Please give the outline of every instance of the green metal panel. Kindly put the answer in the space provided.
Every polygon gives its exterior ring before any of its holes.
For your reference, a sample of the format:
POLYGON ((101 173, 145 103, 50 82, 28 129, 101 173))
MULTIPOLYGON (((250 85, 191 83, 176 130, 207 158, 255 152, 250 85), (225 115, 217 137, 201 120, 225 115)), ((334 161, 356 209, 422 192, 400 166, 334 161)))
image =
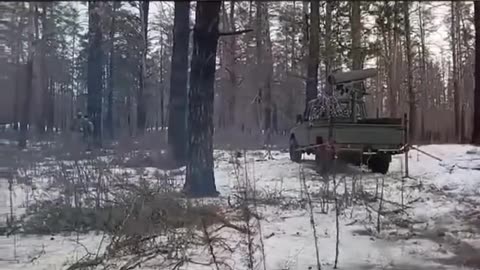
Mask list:
MULTIPOLYGON (((404 132, 403 127, 398 125, 387 125, 357 124, 337 123, 333 125, 333 137, 337 144, 348 144, 357 145, 357 147, 369 146, 375 149, 382 148, 390 149, 391 148, 398 148, 403 143, 404 137, 403 138, 404 132)), ((327 139, 329 129, 328 124, 317 124, 310 129, 309 144, 315 144, 317 135, 327 139)))

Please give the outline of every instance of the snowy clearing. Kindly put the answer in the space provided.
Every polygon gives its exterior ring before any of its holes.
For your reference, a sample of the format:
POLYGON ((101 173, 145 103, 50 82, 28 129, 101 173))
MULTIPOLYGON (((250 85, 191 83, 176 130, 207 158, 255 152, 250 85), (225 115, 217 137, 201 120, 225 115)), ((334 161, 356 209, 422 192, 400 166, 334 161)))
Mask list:
MULTIPOLYGON (((480 260, 477 256, 480 250, 480 150, 467 145, 432 145, 420 147, 424 151, 441 159, 441 162, 412 150, 409 159, 410 178, 402 179, 401 171, 405 165, 403 155, 394 156, 388 176, 375 175, 357 168, 349 168, 336 174, 338 196, 347 196, 354 189, 376 197, 369 204, 352 198, 352 203, 341 209, 340 217, 339 269, 479 269, 480 260), (384 181, 383 206, 384 215, 380 217, 381 232, 377 231, 378 222, 379 190, 382 180, 384 181), (405 210, 401 211, 402 193, 405 210)), ((321 211, 321 191, 326 182, 315 171, 311 156, 299 164, 290 161, 287 153, 273 152, 273 160, 264 160, 262 151, 250 151, 246 158, 238 158, 239 169, 236 173, 232 154, 224 151, 215 151, 216 161, 215 168, 217 189, 222 194, 217 199, 223 206, 247 174, 256 190, 275 203, 258 204, 259 211, 263 217, 260 221, 266 261, 266 269, 316 269, 316 257, 308 207, 304 202, 305 196, 300 175, 304 172, 308 191, 312 196, 320 259, 323 269, 333 269, 335 253, 335 206, 329 201, 327 214, 321 211)), ((0 236, 0 269, 65 269, 88 252, 103 252, 104 235, 91 233, 86 235, 71 235, 40 236, 20 235, 0 236)), ((45 179, 33 179, 36 189, 20 184, 15 185, 13 192, 13 204, 17 215, 24 211, 27 196, 46 196, 43 190, 45 179)), ((0 214, 3 220, 10 212, 8 181, 0 178, 0 214)), ((244 254, 237 252, 228 259, 233 269, 247 269, 244 263, 244 254)), ((142 174, 148 181, 154 181, 155 168, 146 168, 142 174)), ((214 269, 186 264, 179 269, 214 269)), ((233 243, 240 240, 233 234, 225 236, 233 243)), ((140 269, 154 269, 153 262, 151 268, 146 263, 140 269)), ((198 251, 197 256, 207 256, 206 251, 198 251)))

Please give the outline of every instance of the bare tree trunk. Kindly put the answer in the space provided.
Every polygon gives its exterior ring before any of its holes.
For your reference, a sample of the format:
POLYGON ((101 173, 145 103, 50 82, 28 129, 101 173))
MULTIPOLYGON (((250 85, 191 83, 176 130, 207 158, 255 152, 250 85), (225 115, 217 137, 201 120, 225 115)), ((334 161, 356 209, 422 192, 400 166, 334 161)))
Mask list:
POLYGON ((216 56, 219 34, 218 26, 221 1, 212 1, 204 2, 197 2, 195 23, 193 39, 194 39, 194 48, 191 63, 188 121, 189 132, 187 165, 184 189, 187 194, 197 197, 210 196, 218 195, 215 184, 213 161, 213 111, 216 56))
POLYGON ((425 115, 428 110, 428 105, 427 82, 427 67, 426 56, 425 25, 423 15, 423 6, 422 2, 418 2, 419 10, 419 25, 420 31, 421 53, 421 69, 422 73, 421 74, 422 78, 421 83, 422 87, 421 102, 422 103, 421 108, 421 118, 420 133, 420 137, 422 140, 426 139, 425 131, 425 125, 426 117, 425 115))
POLYGON ((310 1, 302 1, 302 13, 303 17, 302 19, 303 23, 302 34, 303 32, 302 39, 302 71, 302 75, 303 75, 307 74, 308 70, 309 55, 307 54, 310 42, 309 44, 310 36, 309 38, 310 30, 309 9, 309 5, 310 1))
POLYGON ((113 109, 113 104, 114 82, 114 70, 115 48, 115 44, 114 39, 116 31, 116 17, 117 9, 119 5, 119 2, 112 2, 112 13, 110 30, 109 35, 110 46, 109 59, 108 86, 107 105, 106 128, 108 131, 108 135, 110 139, 114 139, 113 109))
POLYGON ((309 54, 307 69, 306 93, 305 112, 307 109, 309 101, 317 98, 318 90, 318 77, 319 55, 319 31, 320 33, 319 24, 319 1, 313 0, 310 3, 311 10, 310 11, 310 22, 311 22, 309 34, 309 46, 308 48, 309 54))
MULTIPOLYGON (((46 126, 47 132, 53 132, 54 126, 54 105, 55 101, 54 98, 55 92, 50 90, 55 88, 49 86, 49 80, 53 80, 48 72, 46 64, 46 58, 42 65, 42 66, 45 71, 44 86, 43 84, 44 90, 44 96, 43 107, 44 105, 43 111, 43 115, 46 126)), ((50 31, 50 24, 51 24, 47 18, 47 9, 45 9, 41 17, 45 17, 44 23, 44 27, 45 31, 50 31)), ((50 18, 54 16, 52 7, 50 10, 50 18)), ((45 42, 45 50, 47 50, 47 43, 46 45, 47 39, 45 42)))
POLYGON ((54 130, 55 124, 54 119, 55 121, 55 109, 54 111, 55 105, 55 83, 51 77, 47 77, 50 83, 50 87, 47 86, 47 104, 46 119, 47 131, 49 132, 53 132, 54 130))
POLYGON ((140 69, 139 82, 139 90, 137 100, 137 129, 140 134, 144 133, 146 126, 146 120, 147 112, 145 96, 145 90, 146 68, 146 59, 148 48, 148 24, 149 4, 149 0, 141 0, 140 14, 142 29, 142 40, 143 44, 142 49, 142 56, 140 69))
POLYGON ((21 149, 26 148, 27 144, 27 138, 28 126, 30 118, 31 101, 33 90, 33 76, 34 44, 33 46, 34 38, 34 21, 33 17, 34 13, 34 3, 30 2, 29 4, 28 21, 28 53, 25 76, 26 80, 26 86, 24 90, 23 105, 20 126, 20 131, 18 145, 21 149))
POLYGON ((264 26, 263 30, 265 31, 263 35, 265 38, 264 48, 265 56, 265 69, 267 73, 266 75, 263 90, 264 88, 264 98, 263 102, 264 108, 264 129, 267 135, 265 143, 268 145, 270 144, 272 128, 273 112, 272 90, 273 74, 273 65, 272 44, 270 34, 270 25, 268 6, 268 2, 262 2, 261 5, 262 14, 264 14, 263 26, 264 26))
POLYGON ((262 76, 259 80, 259 86, 258 95, 260 99, 263 111, 262 117, 258 117, 263 120, 263 128, 265 136, 264 139, 264 145, 269 145, 270 141, 272 124, 272 90, 273 68, 272 45, 270 35, 270 29, 268 11, 268 2, 256 1, 256 19, 257 29, 256 33, 257 51, 257 73, 262 76))
MULTIPOLYGON (((327 77, 332 71, 332 68, 334 56, 332 41, 333 37, 332 36, 332 15, 334 2, 331 0, 327 0, 326 3, 325 29, 325 73, 327 77)), ((328 83, 326 86, 326 91, 327 95, 331 95, 333 94, 329 85, 328 83)))
POLYGON ((168 143, 173 157, 179 164, 183 164, 186 160, 187 130, 187 100, 188 64, 189 42, 189 32, 190 34, 189 24, 190 2, 186 1, 176 1, 175 6, 172 57, 171 63, 169 109, 168 118, 168 143))
POLYGON ((90 1, 88 5, 89 15, 89 27, 88 31, 89 37, 88 62, 88 68, 87 81, 88 93, 87 108, 88 114, 94 126, 94 140, 97 147, 101 147, 102 143, 102 132, 101 128, 102 112, 102 99, 103 85, 102 81, 103 67, 103 59, 104 57, 102 49, 102 45, 103 41, 102 36, 101 18, 103 9, 103 3, 101 2, 90 1))
POLYGON ((389 93, 390 117, 397 117, 398 113, 397 107, 399 106, 397 97, 398 93, 398 76, 397 72, 398 72, 397 68, 398 64, 398 18, 398 1, 395 1, 393 9, 394 9, 393 24, 393 39, 390 48, 391 56, 391 60, 389 68, 390 74, 390 91, 389 93))
MULTIPOLYGON (((43 49, 44 38, 45 32, 45 28, 43 27, 43 31, 39 54, 40 61, 35 61, 34 72, 37 76, 35 76, 35 82, 34 91, 31 93, 34 94, 34 112, 35 112, 33 121, 31 121, 35 123, 36 132, 40 134, 44 134, 45 128, 42 110, 43 109, 43 105, 41 101, 44 95, 43 91, 42 83, 44 79, 45 75, 45 69, 42 68, 42 63, 45 57, 44 56, 45 52, 43 49)), ((35 40, 40 40, 40 31, 39 26, 40 22, 40 16, 39 12, 38 3, 35 3, 34 19, 35 35, 35 40)), ((42 3, 43 8, 43 12, 45 12, 45 3, 42 3)))
POLYGON ((405 35, 406 39, 405 46, 407 57, 407 73, 408 95, 409 117, 408 121, 409 125, 408 129, 409 133, 409 138, 414 141, 416 138, 416 125, 417 121, 416 116, 416 96, 413 87, 412 55, 411 48, 410 26, 409 1, 404 1, 403 3, 405 27, 405 35))
POLYGON ((457 29, 456 25, 457 25, 457 16, 458 3, 455 1, 451 1, 451 26, 452 62, 453 68, 452 72, 453 84, 454 111, 455 127, 455 136, 457 141, 459 142, 461 141, 460 134, 460 99, 458 81, 458 69, 457 67, 458 63, 457 32, 456 34, 457 29))
MULTIPOLYGON (((165 107, 164 109, 165 101, 165 92, 164 71, 163 73, 164 65, 164 53, 163 36, 164 35, 160 34, 160 90, 159 88, 160 94, 160 123, 162 131, 165 127, 165 107)), ((157 131, 158 129, 158 122, 157 124, 157 131)))
MULTIPOLYGON (((286 63, 287 69, 286 67, 286 72, 290 71, 294 73, 297 73, 296 66, 296 49, 295 51, 296 43, 297 28, 296 21, 296 15, 294 15, 294 23, 291 24, 292 30, 290 34, 291 50, 290 64, 290 68, 288 68, 288 58, 286 63)), ((296 1, 293 1, 293 10, 296 10, 296 1)))
POLYGON ((352 49, 352 70, 357 70, 363 68, 363 57, 362 53, 363 53, 361 45, 362 24, 361 19, 361 7, 362 1, 351 1, 351 17, 350 21, 351 27, 352 49))
POLYGON ((472 143, 476 145, 480 145, 480 2, 474 0, 474 14, 475 36, 475 81, 474 104, 473 129, 472 136, 472 143))
MULTIPOLYGON (((235 116, 236 106, 237 77, 236 70, 236 35, 233 35, 228 38, 228 44, 227 63, 227 67, 229 75, 229 83, 228 108, 228 124, 232 127, 234 127, 236 122, 235 116)), ((236 32, 235 23, 235 1, 230 1, 229 22, 229 27, 231 32, 236 32)))

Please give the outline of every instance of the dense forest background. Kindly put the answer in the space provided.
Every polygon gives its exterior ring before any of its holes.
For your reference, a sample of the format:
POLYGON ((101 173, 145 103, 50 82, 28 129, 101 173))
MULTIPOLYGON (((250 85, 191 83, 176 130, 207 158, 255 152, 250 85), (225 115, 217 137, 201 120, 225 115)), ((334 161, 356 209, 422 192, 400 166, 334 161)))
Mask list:
MULTIPOLYGON (((306 97, 317 89, 323 92, 326 74, 330 71, 377 67, 378 76, 369 82, 368 110, 371 115, 400 117, 409 113, 411 137, 419 143, 470 142, 473 125, 475 36, 473 2, 401 1, 312 1, 265 2, 261 1, 222 1, 220 9, 219 30, 224 34, 219 37, 216 58, 214 116, 215 132, 231 131, 257 135, 267 128, 279 134, 295 125, 295 116, 304 110, 306 97), (441 19, 433 15, 440 10, 444 15, 441 19), (437 33, 445 29, 445 40, 437 33)), ((0 3, 0 83, 2 91, 0 122, 21 130, 37 135, 67 130, 77 111, 96 112, 93 123, 102 130, 101 138, 116 138, 141 134, 146 131, 164 130, 172 120, 169 113, 182 108, 170 105, 176 84, 188 81, 171 72, 183 61, 172 64, 174 41, 174 27, 194 27, 196 3, 183 4, 184 18, 190 18, 187 24, 181 21, 181 5, 170 2, 129 1, 131 2, 6 2, 0 3), (99 92, 98 96, 88 95, 89 84, 99 92), (99 63, 93 66, 89 58, 99 63)), ((193 30, 189 32, 188 56, 192 55, 193 30)), ((179 51, 185 48, 177 44, 179 51)))

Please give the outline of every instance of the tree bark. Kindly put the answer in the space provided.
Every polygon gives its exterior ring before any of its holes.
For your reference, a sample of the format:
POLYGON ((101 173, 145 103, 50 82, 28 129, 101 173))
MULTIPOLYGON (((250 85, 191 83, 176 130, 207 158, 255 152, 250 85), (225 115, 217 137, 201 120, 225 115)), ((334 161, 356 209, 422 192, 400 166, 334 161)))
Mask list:
POLYGON ((397 96, 399 91, 398 88, 398 76, 397 72, 398 62, 398 45, 399 39, 398 28, 399 6, 398 1, 394 2, 393 10, 394 14, 393 19, 393 39, 391 45, 390 43, 390 48, 391 60, 389 68, 390 74, 390 84, 389 99, 390 113, 390 117, 397 117, 398 113, 398 98, 397 96))
MULTIPOLYGON (((39 57, 38 61, 35 66, 34 71, 38 76, 35 87, 35 96, 34 100, 36 100, 35 105, 35 118, 34 120, 36 128, 37 133, 43 134, 45 130, 45 120, 43 110, 44 106, 43 102, 45 94, 43 86, 43 82, 46 74, 45 73, 46 69, 44 64, 45 58, 45 51, 44 47, 46 44, 45 35, 46 31, 45 26, 45 22, 46 18, 44 16, 46 9, 46 3, 42 2, 42 16, 41 21, 43 26, 42 29, 42 37, 40 46, 39 57)), ((40 32, 39 28, 40 20, 40 13, 38 7, 39 3, 35 3, 35 14, 34 18, 35 30, 35 40, 40 40, 40 32)))
POLYGON ((143 43, 141 63, 140 67, 139 84, 139 90, 137 100, 137 129, 140 134, 144 133, 146 126, 146 120, 147 112, 145 96, 146 65, 146 59, 148 48, 148 24, 149 4, 149 0, 142 0, 141 3, 140 11, 142 38, 143 43))
POLYGON ((474 107, 473 126, 472 139, 472 143, 476 145, 480 145, 480 2, 474 0, 474 15, 475 37, 475 78, 474 107))
MULTIPOLYGON (((229 84, 228 107, 228 125, 232 127, 235 126, 236 118, 235 119, 236 103, 237 77, 235 68, 236 62, 236 35, 231 35, 233 36, 228 37, 228 42, 227 65, 229 77, 229 84)), ((229 22, 229 29, 232 33, 236 31, 234 18, 235 20, 235 1, 230 1, 229 22)))
MULTIPOLYGON (((19 123, 21 116, 20 110, 21 106, 21 93, 23 92, 22 85, 22 77, 24 72, 25 72, 21 63, 22 56, 23 50, 23 43, 21 37, 18 37, 15 42, 14 51, 13 53, 15 58, 14 60, 15 66, 15 92, 14 97, 15 95, 13 118, 13 128, 16 132, 19 128, 19 123)), ((18 32, 20 36, 24 30, 24 26, 22 22, 21 17, 18 21, 18 32)), ((21 2, 19 8, 21 12, 24 12, 25 7, 23 2, 21 2)), ((15 19, 14 24, 17 25, 17 21, 15 19)))
MULTIPOLYGON (((164 71, 163 73, 164 67, 164 56, 165 52, 163 41, 163 36, 164 35, 160 34, 160 90, 159 88, 160 94, 160 122, 161 130, 164 130, 165 126, 165 107, 164 109, 165 103, 165 97, 164 76, 164 71)), ((157 131, 158 129, 158 122, 157 124, 157 131)))
POLYGON ((422 88, 421 89, 422 93, 421 94, 421 118, 420 133, 420 137, 422 140, 426 139, 426 134, 425 136, 426 130, 425 125, 426 117, 426 113, 428 110, 429 104, 428 106, 427 82, 426 83, 427 77, 427 69, 426 52, 425 29, 425 24, 423 16, 423 10, 422 6, 423 6, 422 2, 418 2, 419 10, 419 27, 420 31, 421 53, 421 79, 422 77, 421 84, 422 88))
POLYGON ((363 59, 361 43, 362 26, 361 17, 361 1, 351 1, 351 17, 350 21, 351 27, 352 49, 352 65, 351 70, 358 70, 363 68, 363 59))
POLYGON ((89 117, 93 124, 94 128, 93 134, 95 145, 100 148, 102 144, 102 132, 101 128, 102 112, 102 100, 103 84, 102 80, 103 68, 103 59, 104 57, 102 49, 102 45, 103 41, 102 36, 101 19, 103 4, 103 2, 89 1, 88 5, 89 17, 89 26, 88 33, 89 37, 88 60, 87 89, 88 87, 87 102, 87 109, 89 117))
MULTIPOLYGON (((325 73, 326 77, 332 72, 332 68, 334 56, 333 48, 332 43, 333 38, 332 35, 332 15, 334 2, 331 0, 327 0, 326 3, 325 29, 325 73)), ((332 90, 329 84, 326 84, 326 94, 329 95, 333 95, 332 90)))
POLYGON ((213 114, 216 56, 219 34, 218 26, 221 1, 212 1, 204 2, 197 2, 195 24, 193 37, 194 41, 193 46, 193 52, 191 64, 188 120, 189 134, 186 179, 184 187, 185 192, 191 196, 199 197, 208 196, 213 196, 218 194, 215 183, 213 161, 213 114))
POLYGON ((302 20, 303 24, 302 31, 302 43, 301 41, 302 47, 302 73, 301 73, 304 77, 308 72, 308 67, 309 57, 308 52, 309 44, 310 36, 309 38, 310 30, 309 9, 309 1, 302 1, 302 20))
POLYGON ((32 18, 34 14, 34 3, 30 2, 29 4, 28 21, 28 54, 27 59, 25 76, 26 82, 26 86, 24 89, 23 104, 20 125, 20 131, 18 144, 19 148, 24 149, 27 145, 27 140, 28 126, 30 118, 31 101, 33 92, 33 79, 34 45, 34 19, 32 18))
POLYGON ((109 34, 110 48, 109 57, 108 88, 107 105, 106 128, 108 131, 108 135, 110 139, 114 138, 113 110, 113 104, 114 82, 114 70, 115 48, 115 44, 114 40, 116 31, 116 13, 120 2, 112 2, 112 13, 110 30, 109 34))
POLYGON ((187 129, 187 102, 188 98, 187 94, 188 72, 189 36, 190 31, 189 24, 190 2, 186 1, 175 1, 173 41, 170 80, 170 88, 168 122, 168 142, 172 156, 180 166, 186 162, 187 129))
POLYGON ((459 143, 461 141, 460 134, 461 134, 460 129, 460 99, 458 81, 458 57, 457 32, 456 34, 457 29, 456 24, 457 26, 457 13, 458 5, 455 1, 451 1, 451 29, 452 63, 453 71, 452 69, 453 89, 454 107, 455 135, 456 139, 459 143))
POLYGON ((409 117, 408 121, 409 125, 408 129, 409 133, 409 138, 414 141, 416 138, 416 124, 417 120, 416 109, 416 96, 413 87, 413 79, 412 60, 410 28, 410 19, 409 4, 408 0, 403 2, 405 29, 405 39, 406 37, 405 47, 407 59, 407 75, 408 95, 409 117))
POLYGON ((307 110, 308 105, 309 101, 317 98, 318 90, 318 77, 319 55, 319 31, 320 33, 319 24, 319 1, 313 0, 310 3, 310 22, 311 22, 309 30, 309 46, 308 48, 309 54, 307 69, 306 94, 305 110, 307 110))

